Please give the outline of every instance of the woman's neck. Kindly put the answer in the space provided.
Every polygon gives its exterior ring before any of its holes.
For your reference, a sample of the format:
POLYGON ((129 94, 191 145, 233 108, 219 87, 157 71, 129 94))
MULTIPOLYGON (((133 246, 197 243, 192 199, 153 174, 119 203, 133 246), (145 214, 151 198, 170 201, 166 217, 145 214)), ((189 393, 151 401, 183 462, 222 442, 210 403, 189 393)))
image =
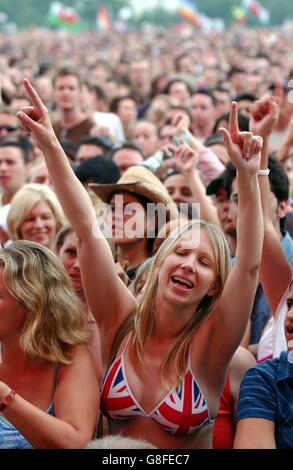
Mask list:
POLYGON ((162 295, 158 292, 156 296, 155 306, 156 314, 155 330, 154 334, 162 339, 167 338, 173 338, 177 336, 182 332, 186 325, 191 319, 194 315, 196 310, 196 306, 194 304, 190 306, 182 307, 182 305, 176 305, 172 304, 164 299, 162 295))

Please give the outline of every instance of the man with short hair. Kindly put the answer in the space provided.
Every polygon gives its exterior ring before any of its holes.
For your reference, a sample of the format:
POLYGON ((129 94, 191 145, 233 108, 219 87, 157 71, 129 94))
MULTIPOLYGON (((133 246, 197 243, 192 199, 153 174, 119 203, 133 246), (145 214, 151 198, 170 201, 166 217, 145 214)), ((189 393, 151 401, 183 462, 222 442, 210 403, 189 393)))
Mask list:
POLYGON ((112 143, 105 137, 94 136, 92 137, 86 137, 81 140, 76 155, 76 162, 79 164, 84 161, 97 156, 103 156, 110 152, 113 148, 112 143))
POLYGON ((0 143, 0 187, 2 191, 2 206, 9 204, 11 200, 18 190, 25 184, 27 176, 27 172, 28 154, 19 140, 10 140, 8 141, 4 141, 0 143))
POLYGON ((196 137, 196 138, 202 142, 207 138, 213 133, 213 129, 216 121, 216 99, 212 93, 204 90, 200 90, 191 95, 191 114, 192 118, 191 125, 192 132, 196 137))
POLYGON ((134 144, 128 142, 117 148, 112 151, 111 157, 118 167, 122 176, 128 168, 141 164, 144 160, 144 155, 140 148, 134 144))
POLYGON ((77 142, 90 133, 90 129, 94 126, 93 120, 86 116, 81 107, 81 103, 82 83, 79 74, 74 69, 67 67, 62 67, 57 72, 53 80, 53 88, 54 96, 59 114, 59 119, 53 123, 53 127, 59 141, 65 139, 77 142))
POLYGON ((7 137, 12 135, 16 135, 19 131, 18 120, 16 116, 16 111, 12 108, 8 106, 0 105, 0 141, 2 141, 7 138, 7 137))

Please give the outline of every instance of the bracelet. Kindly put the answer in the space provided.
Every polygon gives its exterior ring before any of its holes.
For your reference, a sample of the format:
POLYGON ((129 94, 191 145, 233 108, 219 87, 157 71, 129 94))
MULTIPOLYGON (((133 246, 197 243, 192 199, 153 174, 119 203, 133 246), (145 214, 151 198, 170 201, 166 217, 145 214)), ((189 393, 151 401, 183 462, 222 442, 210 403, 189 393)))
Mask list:
POLYGON ((270 172, 270 169, 267 169, 263 170, 258 170, 258 176, 269 176, 270 172))
POLYGON ((13 389, 10 389, 10 390, 6 396, 3 399, 0 405, 0 412, 1 412, 14 400, 16 393, 13 389))

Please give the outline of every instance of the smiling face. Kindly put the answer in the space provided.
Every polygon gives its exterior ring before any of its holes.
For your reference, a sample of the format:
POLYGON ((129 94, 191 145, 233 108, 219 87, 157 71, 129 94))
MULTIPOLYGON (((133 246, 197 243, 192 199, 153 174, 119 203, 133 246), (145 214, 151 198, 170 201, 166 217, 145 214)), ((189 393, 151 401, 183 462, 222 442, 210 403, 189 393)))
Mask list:
POLYGON ((32 241, 48 247, 49 248, 52 246, 54 238, 56 234, 56 219, 49 204, 45 201, 41 201, 34 205, 22 224, 19 229, 20 233, 22 239, 32 241))
POLYGON ((213 244, 209 236, 205 230, 194 229, 185 233, 176 244, 174 248, 166 258, 161 267, 159 275, 158 291, 165 301, 174 305, 197 306, 206 295, 213 296, 217 291, 217 270, 213 244))
POLYGON ((293 283, 291 283, 291 285, 287 299, 286 299, 288 311, 285 317, 284 324, 285 335, 287 344, 288 351, 292 351, 293 349, 293 283))

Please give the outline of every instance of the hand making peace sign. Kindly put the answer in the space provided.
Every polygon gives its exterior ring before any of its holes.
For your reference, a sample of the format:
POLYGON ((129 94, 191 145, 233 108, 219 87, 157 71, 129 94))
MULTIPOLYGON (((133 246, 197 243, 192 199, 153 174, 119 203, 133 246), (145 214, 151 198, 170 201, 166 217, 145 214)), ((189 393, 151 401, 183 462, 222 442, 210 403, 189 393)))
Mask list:
POLYGON ((50 120, 48 111, 34 88, 31 84, 28 79, 24 79, 23 82, 25 89, 31 101, 32 106, 24 107, 17 113, 17 117, 20 123, 22 128, 31 133, 35 145, 41 149, 49 143, 51 143, 54 138, 57 140, 50 120))

